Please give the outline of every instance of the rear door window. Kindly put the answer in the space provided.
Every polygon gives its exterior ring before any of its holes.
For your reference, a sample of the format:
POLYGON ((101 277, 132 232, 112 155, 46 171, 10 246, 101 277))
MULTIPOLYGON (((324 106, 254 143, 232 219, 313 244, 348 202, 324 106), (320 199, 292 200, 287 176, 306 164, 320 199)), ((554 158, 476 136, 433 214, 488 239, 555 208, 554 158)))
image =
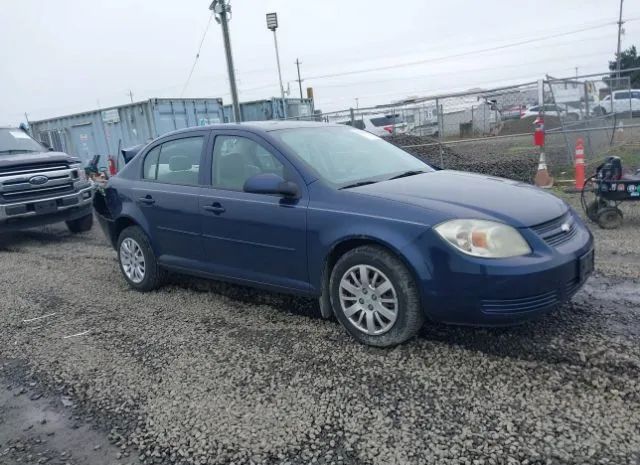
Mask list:
POLYGON ((617 100, 621 100, 626 99, 627 101, 630 97, 630 93, 628 92, 619 92, 614 95, 614 99, 617 100))
POLYGON ((143 165, 143 178, 163 183, 170 184, 198 186, 199 182, 200 161, 204 142, 204 137, 198 136, 174 140, 166 142, 150 151, 146 156, 143 165))

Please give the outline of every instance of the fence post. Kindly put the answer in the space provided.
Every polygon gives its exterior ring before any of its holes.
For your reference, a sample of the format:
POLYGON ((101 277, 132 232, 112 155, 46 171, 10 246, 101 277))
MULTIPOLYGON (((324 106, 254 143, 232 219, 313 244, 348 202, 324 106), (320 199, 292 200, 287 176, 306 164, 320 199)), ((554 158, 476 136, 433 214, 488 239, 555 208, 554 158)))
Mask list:
POLYGON ((350 116, 351 126, 354 127, 355 127, 355 120, 354 109, 351 107, 350 106, 349 113, 350 111, 350 116))
MULTIPOLYGON (((586 127, 587 131, 586 132, 588 149, 587 153, 594 154, 591 138, 591 131, 589 131, 591 125, 590 122, 589 95, 588 88, 588 84, 585 80, 584 85, 584 91, 585 111, 584 120, 586 123, 586 127)), ((585 157, 586 160, 586 154, 585 157)))
POLYGON ((443 114, 441 106, 437 97, 436 99, 436 111, 438 126, 438 140, 439 144, 438 144, 440 155, 440 167, 445 169, 444 162, 444 158, 443 147, 441 142, 443 138, 444 127, 443 114))
POLYGON ((633 119, 633 112, 632 99, 631 80, 629 76, 628 84, 629 102, 630 115, 629 116, 630 119, 633 119))

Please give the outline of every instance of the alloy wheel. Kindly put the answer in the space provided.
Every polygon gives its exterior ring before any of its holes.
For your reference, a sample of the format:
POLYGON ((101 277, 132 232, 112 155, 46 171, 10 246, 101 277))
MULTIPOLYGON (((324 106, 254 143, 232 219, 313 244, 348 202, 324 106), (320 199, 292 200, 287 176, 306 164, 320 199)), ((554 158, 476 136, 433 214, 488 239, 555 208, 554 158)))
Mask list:
POLYGON ((398 299, 396 291, 391 281, 382 271, 370 265, 355 265, 345 272, 340 282, 339 291, 340 302, 342 311, 352 325, 360 331, 369 335, 380 335, 390 330, 396 321, 398 314, 398 299))
POLYGON ((120 248, 120 259, 121 265, 126 276, 134 283, 138 284, 144 280, 145 274, 145 262, 144 255, 140 246, 134 239, 127 237, 122 242, 120 248))

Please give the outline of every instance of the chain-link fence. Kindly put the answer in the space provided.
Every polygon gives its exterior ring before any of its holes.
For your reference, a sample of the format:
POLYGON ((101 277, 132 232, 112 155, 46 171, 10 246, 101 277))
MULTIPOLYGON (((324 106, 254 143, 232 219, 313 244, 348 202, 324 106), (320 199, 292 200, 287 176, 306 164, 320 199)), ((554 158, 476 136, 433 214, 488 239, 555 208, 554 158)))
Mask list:
POLYGON ((573 174, 573 158, 577 141, 580 137, 584 142, 587 165, 595 165, 610 153, 625 155, 627 151, 636 155, 640 164, 640 89, 632 89, 627 69, 620 78, 607 75, 576 76, 570 79, 556 79, 549 76, 538 81, 502 87, 411 99, 365 108, 352 108, 326 113, 318 113, 307 119, 350 125, 384 137, 432 163, 445 168, 466 169, 530 181, 535 174, 540 149, 533 145, 534 121, 541 115, 544 120, 546 135, 545 151, 550 169, 557 178, 571 178, 573 174))

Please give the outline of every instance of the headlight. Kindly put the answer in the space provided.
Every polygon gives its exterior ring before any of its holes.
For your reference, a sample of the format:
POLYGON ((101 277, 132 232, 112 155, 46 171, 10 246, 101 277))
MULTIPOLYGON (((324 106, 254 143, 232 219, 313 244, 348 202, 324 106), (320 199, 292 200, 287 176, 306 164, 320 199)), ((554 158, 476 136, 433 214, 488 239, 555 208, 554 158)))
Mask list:
POLYGON ((83 181, 87 181, 88 179, 86 172, 83 166, 81 165, 76 165, 71 167, 76 168, 78 176, 78 180, 83 181))
POLYGON ((458 219, 443 223, 435 227, 436 232, 448 242, 464 253, 474 256, 492 258, 501 258, 525 255, 531 253, 531 249, 520 233, 513 227, 500 223, 491 221, 467 219, 458 219))

